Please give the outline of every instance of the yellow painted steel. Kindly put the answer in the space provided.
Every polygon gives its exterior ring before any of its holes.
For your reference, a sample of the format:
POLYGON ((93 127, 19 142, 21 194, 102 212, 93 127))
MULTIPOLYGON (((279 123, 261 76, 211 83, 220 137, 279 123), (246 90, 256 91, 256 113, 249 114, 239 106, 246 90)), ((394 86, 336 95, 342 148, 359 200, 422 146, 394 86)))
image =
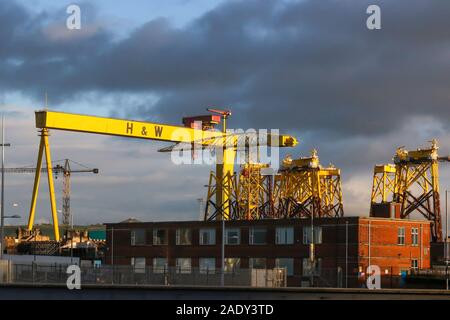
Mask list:
POLYGON ((396 183, 393 197, 393 201, 401 204, 401 218, 407 218, 412 212, 417 212, 423 215, 426 219, 431 221, 432 241, 442 241, 442 227, 440 209, 439 178, 438 169, 438 162, 439 161, 437 140, 433 140, 430 148, 409 151, 402 148, 398 148, 394 159, 396 166, 396 183))
POLYGON ((45 148, 44 137, 44 133, 45 135, 47 131, 45 128, 41 133, 41 137, 40 141, 37 161, 36 170, 32 195, 28 224, 28 230, 32 230, 34 222, 36 205, 39 189, 40 180, 42 163, 44 148, 45 148))
MULTIPOLYGON (((41 141, 39 149, 38 162, 32 197, 28 227, 31 231, 33 226, 40 178, 40 168, 42 164, 42 158, 44 150, 46 155, 48 170, 48 181, 50 189, 50 197, 55 233, 55 239, 59 240, 59 233, 53 186, 51 164, 51 158, 48 140, 48 133, 50 129, 125 137, 191 144, 198 143, 202 145, 222 148, 223 154, 218 153, 215 176, 216 186, 207 192, 215 194, 216 202, 221 209, 217 219, 230 219, 230 196, 233 191, 234 165, 239 136, 226 134, 226 117, 223 118, 223 131, 199 130, 185 127, 149 122, 84 115, 44 110, 36 112, 36 127, 42 129, 41 141)), ((295 137, 288 135, 279 135, 273 136, 269 134, 265 145, 272 146, 272 139, 278 147, 293 147, 298 143, 295 137)))
POLYGON ((395 165, 378 165, 374 167, 374 172, 371 199, 371 211, 373 204, 388 202, 398 203, 401 205, 400 212, 400 218, 407 218, 413 213, 419 213, 431 222, 431 233, 433 241, 442 241, 442 228, 440 208, 439 178, 438 165, 438 161, 448 161, 449 157, 439 157, 437 140, 433 140, 429 148, 413 150, 407 150, 403 147, 397 149, 394 158, 395 165))
POLYGON ((253 163, 247 163, 242 166, 239 176, 237 188, 236 208, 238 219, 255 220, 265 218, 270 215, 271 195, 270 183, 271 175, 262 175, 262 169, 269 168, 269 164, 253 163))
POLYGON ((50 148, 48 140, 48 133, 44 137, 45 150, 46 158, 47 170, 47 174, 49 190, 50 201, 52 216, 54 231, 55 240, 58 241, 60 240, 59 229, 58 218, 57 213, 55 193, 54 186, 53 176, 53 172, 51 156, 50 148))
POLYGON ((308 217, 312 215, 318 217, 334 217, 343 216, 343 206, 342 191, 340 175, 340 170, 332 166, 323 168, 320 164, 319 158, 316 150, 313 150, 310 157, 306 157, 293 159, 289 156, 283 160, 283 165, 278 176, 275 178, 274 192, 275 212, 277 218, 308 217))
POLYGON ((28 226, 28 230, 31 231, 33 227, 34 223, 36 204, 39 188, 41 170, 43 157, 45 152, 46 163, 47 167, 47 177, 49 189, 50 203, 51 210, 54 230, 54 236, 56 241, 60 240, 59 228, 56 204, 53 176, 53 172, 50 148, 48 138, 49 134, 48 129, 43 128, 41 132, 41 138, 40 143, 37 163, 34 184, 29 217, 28 226))
MULTIPOLYGON (((109 135, 173 142, 191 143, 196 142, 206 145, 215 144, 226 145, 227 143, 224 138, 225 134, 219 131, 210 131, 198 130, 181 126, 177 126, 158 123, 122 119, 118 119, 50 111, 38 111, 36 114, 36 128, 42 128, 107 135, 109 135)), ((278 142, 280 147, 293 147, 298 143, 295 137, 288 135, 279 135, 278 142)), ((269 146, 271 140, 269 134, 268 141, 269 146)))
POLYGON ((379 203, 385 203, 392 200, 392 196, 395 190, 395 185, 396 169, 395 165, 391 164, 386 164, 384 165, 375 165, 374 170, 372 187, 371 198, 371 211, 373 207, 372 204, 379 203))

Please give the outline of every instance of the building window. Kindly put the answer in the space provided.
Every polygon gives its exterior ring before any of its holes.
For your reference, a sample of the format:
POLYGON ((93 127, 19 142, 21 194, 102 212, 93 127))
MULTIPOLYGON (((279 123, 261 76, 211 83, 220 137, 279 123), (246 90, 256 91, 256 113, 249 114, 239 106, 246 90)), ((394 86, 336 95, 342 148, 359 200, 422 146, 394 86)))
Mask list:
POLYGON ((183 229, 177 229, 176 232, 176 245, 191 245, 192 243, 192 234, 191 229, 185 228, 181 228, 183 229))
POLYGON ((165 229, 153 229, 153 245, 166 245, 167 243, 167 230, 165 229))
POLYGON ((209 274, 214 274, 215 272, 215 258, 199 258, 199 263, 200 273, 204 274, 208 273, 209 274))
POLYGON ((398 239, 397 241, 398 245, 404 245, 405 243, 405 228, 403 227, 399 227, 398 230, 398 239))
POLYGON ((225 258, 224 271, 227 272, 234 272, 239 270, 240 266, 240 258, 225 258))
POLYGON ((413 228, 411 229, 412 245, 414 246, 418 246, 418 228, 413 228))
POLYGON ((156 273, 164 273, 167 269, 167 259, 165 258, 154 258, 153 261, 153 272, 156 273))
POLYGON ((321 272, 322 259, 320 258, 315 259, 313 263, 310 258, 303 258, 302 265, 302 275, 306 277, 312 276, 310 275, 320 276, 321 272))
POLYGON ((132 265, 135 272, 138 273, 145 273, 145 268, 146 262, 145 257, 132 257, 131 260, 131 265, 132 265))
POLYGON ((262 245, 266 244, 266 238, 267 232, 266 228, 250 228, 249 237, 249 244, 252 245, 262 245))
POLYGON ((311 230, 313 230, 314 236, 314 244, 321 244, 322 242, 322 227, 319 226, 311 228, 311 226, 306 226, 304 227, 303 228, 303 244, 310 244, 312 243, 311 240, 312 239, 311 234, 312 233, 311 230))
POLYGON ((276 244, 286 245, 287 244, 293 244, 294 242, 294 231, 293 227, 277 227, 276 230, 276 244))
POLYGON ((132 246, 143 245, 145 244, 145 229, 132 229, 131 232, 131 244, 132 246))
POLYGON ((215 229, 211 229, 200 229, 199 233, 200 235, 199 237, 200 241, 200 245, 215 245, 216 243, 216 233, 215 229))
POLYGON ((266 269, 266 268, 267 262, 266 264, 267 259, 265 258, 250 258, 249 261, 249 268, 258 269, 266 269))
POLYGON ((412 259, 411 262, 411 267, 413 270, 417 270, 418 268, 418 259, 412 259))
POLYGON ((275 261, 275 266, 278 268, 285 268, 288 276, 290 276, 294 275, 294 259, 292 258, 277 258, 275 261))
POLYGON ((240 229, 236 228, 226 228, 225 232, 226 236, 225 241, 226 239, 225 244, 230 245, 239 245, 240 243, 240 229))
POLYGON ((176 271, 177 273, 186 274, 190 274, 191 272, 191 258, 177 258, 176 261, 176 271))

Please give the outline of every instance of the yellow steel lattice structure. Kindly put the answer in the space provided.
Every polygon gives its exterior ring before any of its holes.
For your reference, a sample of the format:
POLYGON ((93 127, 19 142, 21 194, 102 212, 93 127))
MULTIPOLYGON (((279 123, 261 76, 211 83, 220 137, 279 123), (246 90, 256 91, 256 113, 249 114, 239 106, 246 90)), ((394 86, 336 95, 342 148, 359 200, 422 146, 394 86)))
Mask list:
POLYGON ((270 166, 266 164, 254 163, 247 163, 242 165, 239 174, 228 175, 223 181, 223 189, 228 190, 228 201, 223 203, 219 206, 215 200, 216 187, 219 182, 214 172, 210 173, 207 198, 207 205, 205 209, 205 220, 214 220, 217 215, 227 212, 226 219, 239 220, 251 220, 267 218, 273 210, 273 194, 271 190, 273 176, 263 174, 262 170, 270 166))
POLYGON ((414 213, 418 213, 431 222, 431 232, 433 241, 442 241, 442 227, 440 205, 439 180, 439 162, 449 161, 450 157, 440 157, 438 154, 438 145, 436 140, 433 140, 430 147, 425 149, 407 150, 403 147, 398 148, 394 157, 394 161, 395 165, 375 165, 371 198, 371 215, 375 204, 394 202, 400 204, 400 213, 399 218, 405 219, 414 213))
POLYGON ((438 164, 439 159, 437 141, 433 140, 430 148, 426 149, 419 149, 412 151, 408 151, 403 148, 398 148, 395 155, 394 160, 396 167, 396 175, 395 179, 396 183, 394 192, 393 201, 401 204, 401 218, 407 218, 412 212, 417 212, 423 215, 426 219, 431 221, 431 225, 432 237, 434 241, 442 241, 442 230, 440 208, 439 179, 438 164))
POLYGON ((227 172, 224 176, 218 177, 215 171, 211 171, 208 185, 207 198, 205 208, 205 213, 204 220, 216 220, 220 219, 229 220, 234 220, 238 218, 235 213, 237 182, 235 173, 227 172), (223 190, 224 196, 221 201, 216 200, 221 196, 218 193, 219 187, 223 190))
POLYGON ((391 164, 386 164, 384 165, 375 165, 374 169, 372 189, 371 196, 371 204, 378 203, 386 203, 392 201, 392 197, 394 192, 395 186, 396 169, 395 165, 391 164))
POLYGON ((252 220, 265 218, 270 210, 272 201, 271 188, 271 175, 264 175, 262 171, 270 166, 266 164, 254 163, 248 163, 243 165, 240 172, 238 184, 237 201, 236 205, 238 214, 241 219, 252 220))
POLYGON ((283 165, 275 179, 274 193, 275 211, 275 216, 281 218, 312 217, 338 217, 344 215, 343 206, 342 191, 340 174, 340 170, 332 166, 325 168, 320 165, 319 158, 316 150, 313 150, 310 157, 295 159, 288 157, 283 161, 283 165))

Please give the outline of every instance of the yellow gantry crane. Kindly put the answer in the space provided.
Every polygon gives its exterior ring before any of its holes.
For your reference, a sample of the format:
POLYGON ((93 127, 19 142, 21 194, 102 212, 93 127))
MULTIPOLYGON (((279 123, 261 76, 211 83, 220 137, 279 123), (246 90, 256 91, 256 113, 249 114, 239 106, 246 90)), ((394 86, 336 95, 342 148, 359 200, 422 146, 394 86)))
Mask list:
MULTIPOLYGON (((56 242, 60 239, 54 189, 52 163, 49 140, 50 130, 58 130, 133 138, 188 144, 199 144, 202 148, 214 146, 220 148, 222 152, 218 152, 215 177, 219 182, 216 187, 215 194, 217 203, 224 203, 228 202, 231 187, 226 178, 233 175, 236 150, 239 137, 226 134, 226 122, 222 131, 206 130, 203 126, 199 127, 194 125, 196 119, 208 125, 219 123, 220 117, 225 122, 232 112, 210 109, 215 115, 192 117, 185 122, 185 126, 177 126, 158 123, 75 114, 44 110, 36 112, 36 126, 40 131, 40 142, 30 209, 28 225, 28 230, 32 230, 34 224, 36 204, 40 181, 42 164, 45 156, 50 197, 50 201, 54 231, 56 242)), ((297 143, 296 138, 288 135, 268 135, 266 144, 275 147, 294 147, 297 143)), ((229 214, 226 208, 215 218, 220 219, 229 219, 229 214)), ((170 148, 162 151, 170 151, 170 148)))

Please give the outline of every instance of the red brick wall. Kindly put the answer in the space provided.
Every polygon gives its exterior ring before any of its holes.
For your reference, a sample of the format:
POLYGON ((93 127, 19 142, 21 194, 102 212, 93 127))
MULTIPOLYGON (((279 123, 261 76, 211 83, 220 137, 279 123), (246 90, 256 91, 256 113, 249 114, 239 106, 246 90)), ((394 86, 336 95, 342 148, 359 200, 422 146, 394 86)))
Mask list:
MULTIPOLYGON (((322 259, 322 269, 332 277, 336 277, 338 266, 344 273, 348 265, 349 286, 357 285, 360 270, 365 271, 368 265, 368 234, 369 220, 371 227, 371 264, 380 265, 382 273, 387 267, 389 276, 393 274, 398 275, 401 269, 409 270, 412 258, 418 258, 420 268, 430 268, 430 227, 429 222, 372 218, 346 217, 344 218, 330 218, 314 219, 314 225, 322 227, 322 244, 317 244, 315 253, 317 258, 322 259), (411 246, 411 227, 419 227, 419 245, 415 247, 411 246), (400 225, 405 227, 405 245, 401 246, 397 245, 397 229, 400 225), (348 238, 346 234, 346 225, 348 232, 348 238), (346 259, 346 248, 348 252, 346 259)), ((192 221, 185 222, 138 223, 128 224, 107 224, 107 244, 108 250, 105 256, 107 265, 111 263, 111 241, 112 235, 111 228, 114 228, 114 264, 123 264, 130 265, 131 257, 144 257, 148 259, 147 265, 151 265, 151 259, 155 257, 163 257, 168 258, 169 266, 175 266, 175 259, 185 257, 192 258, 192 267, 198 267, 198 257, 216 257, 216 267, 221 268, 221 222, 208 222, 192 221), (199 246, 198 229, 206 227, 216 229, 216 245, 210 246, 199 246), (188 227, 192 229, 192 245, 184 246, 176 246, 175 241, 176 228, 188 227), (152 245, 152 228, 167 228, 169 235, 169 245, 152 245), (142 228, 147 230, 147 245, 131 246, 130 232, 134 228, 142 228)), ((303 244, 303 228, 312 222, 308 219, 283 220, 233 221, 226 223, 233 227, 239 227, 241 231, 241 244, 236 246, 226 245, 226 257, 235 257, 241 259, 241 268, 248 268, 250 257, 261 257, 267 259, 267 268, 275 267, 275 258, 294 258, 294 277, 288 277, 288 285, 297 286, 301 284, 303 259, 309 257, 309 245, 303 244), (277 226, 294 226, 294 245, 275 245, 275 230, 277 226), (267 228, 267 245, 248 245, 249 229, 254 226, 263 226, 267 228)))
POLYGON ((422 221, 395 220, 379 219, 367 219, 361 218, 359 225, 359 247, 358 251, 359 259, 359 264, 364 272, 369 264, 369 258, 371 265, 379 265, 383 274, 387 268, 388 271, 398 275, 401 270, 409 270, 411 266, 411 259, 417 259, 419 268, 424 269, 430 268, 430 222, 422 221), (401 226, 405 228, 405 245, 398 245, 398 230, 401 226), (412 243, 412 228, 418 228, 418 245, 413 247, 412 243), (370 228, 370 259, 369 256, 369 226, 370 228), (392 270, 388 267, 392 267, 392 270))

